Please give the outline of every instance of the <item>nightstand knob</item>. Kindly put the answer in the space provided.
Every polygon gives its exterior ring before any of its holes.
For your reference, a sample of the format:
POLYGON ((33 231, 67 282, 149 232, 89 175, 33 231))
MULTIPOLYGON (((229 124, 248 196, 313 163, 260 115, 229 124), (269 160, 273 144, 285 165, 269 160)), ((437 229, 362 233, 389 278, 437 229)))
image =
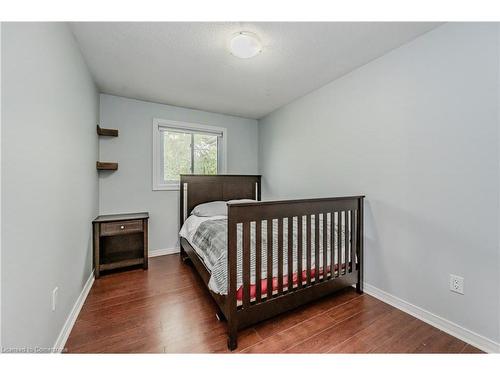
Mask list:
POLYGON ((125 228, 123 224, 122 226, 121 224, 120 229, 124 229, 125 228))

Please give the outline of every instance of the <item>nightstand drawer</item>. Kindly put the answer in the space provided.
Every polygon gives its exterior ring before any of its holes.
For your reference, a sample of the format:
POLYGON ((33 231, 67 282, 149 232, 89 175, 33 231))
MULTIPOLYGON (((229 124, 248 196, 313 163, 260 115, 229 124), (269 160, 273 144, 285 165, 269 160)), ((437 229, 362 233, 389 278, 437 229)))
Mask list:
POLYGON ((142 220, 132 220, 130 221, 125 221, 113 222, 101 223, 101 227, 100 234, 102 236, 111 236, 130 233, 139 232, 143 231, 143 224, 142 220))

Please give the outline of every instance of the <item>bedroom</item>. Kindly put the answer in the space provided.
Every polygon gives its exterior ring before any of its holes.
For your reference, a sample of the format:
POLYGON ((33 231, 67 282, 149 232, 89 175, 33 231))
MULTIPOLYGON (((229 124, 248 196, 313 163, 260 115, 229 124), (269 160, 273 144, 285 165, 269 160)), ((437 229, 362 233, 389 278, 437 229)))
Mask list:
POLYGON ((1 239, 1 352, 128 353, 496 353, 500 351, 499 152, 500 23, 492 22, 229 22, 223 22, 1 22, 2 124, 1 239))

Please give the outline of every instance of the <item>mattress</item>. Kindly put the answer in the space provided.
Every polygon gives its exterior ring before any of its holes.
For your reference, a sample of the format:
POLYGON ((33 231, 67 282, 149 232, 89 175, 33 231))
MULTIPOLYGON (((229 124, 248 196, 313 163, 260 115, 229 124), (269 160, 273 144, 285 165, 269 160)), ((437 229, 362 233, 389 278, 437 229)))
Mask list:
MULTIPOLYGON (((199 217, 191 214, 185 221, 179 234, 189 242, 209 272, 210 278, 208 285, 209 289, 218 294, 227 295, 227 216, 199 217)), ((332 271, 330 267, 331 247, 330 241, 331 235, 331 214, 326 215, 327 223, 327 261, 325 270, 323 264, 323 217, 319 216, 319 258, 317 264, 315 258, 315 219, 313 215, 311 222, 311 279, 332 271)), ((260 279, 262 294, 267 295, 267 224, 265 220, 261 224, 262 230, 262 262, 260 279)), ((250 230, 250 296, 254 299, 256 289, 255 285, 258 281, 255 272, 255 223, 251 223, 250 230)), ((242 300, 242 224, 237 227, 237 299, 242 300)), ((278 282, 277 276, 278 270, 277 243, 278 239, 277 220, 273 220, 273 273, 273 291, 277 290, 278 282)), ((292 224, 294 229, 292 238, 293 260, 293 282, 295 286, 298 282, 297 239, 297 221, 295 217, 292 224)), ((283 288, 288 289, 288 254, 284 251, 283 258, 283 288)), ((288 224, 286 218, 283 227, 283 248, 288 248, 288 224)), ((334 265, 340 264, 344 268, 346 261, 345 252, 341 251, 341 258, 339 262, 338 254, 334 254, 334 265)), ((303 269, 306 265, 306 236, 303 234, 303 269)), ((341 225, 341 248, 345 249, 344 237, 345 225, 341 225)), ((334 245, 337 249, 337 224, 335 224, 334 245)), ((302 280, 306 279, 306 271, 302 270, 302 280)), ((305 220, 303 220, 303 228, 304 234, 306 227, 305 220)), ((339 272, 336 266, 332 272, 339 272)))

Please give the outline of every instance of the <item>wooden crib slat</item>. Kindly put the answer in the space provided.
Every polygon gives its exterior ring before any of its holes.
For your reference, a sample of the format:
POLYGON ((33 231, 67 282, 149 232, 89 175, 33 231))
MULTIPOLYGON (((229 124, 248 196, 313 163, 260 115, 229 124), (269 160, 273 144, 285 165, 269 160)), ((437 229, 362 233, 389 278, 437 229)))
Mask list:
POLYGON ((273 268, 273 220, 268 218, 267 223, 267 249, 266 247, 267 255, 267 275, 266 273, 267 279, 267 301, 272 297, 272 290, 273 268))
POLYGON ((277 256, 278 262, 278 295, 281 295, 283 292, 283 251, 284 253, 283 244, 283 218, 279 218, 281 219, 278 219, 278 258, 277 256))
POLYGON ((355 269, 356 259, 356 254, 355 256, 356 250, 356 210, 352 210, 354 211, 351 211, 351 231, 350 235, 351 241, 351 257, 350 270, 352 273, 355 269))
POLYGON ((287 262, 288 280, 288 292, 290 292, 293 288, 293 217, 288 217, 287 243, 288 247, 287 262))
POLYGON ((306 286, 309 286, 311 282, 311 255, 312 251, 311 240, 312 235, 311 232, 311 215, 307 215, 306 218, 306 286))
POLYGON ((319 230, 320 226, 319 221, 319 214, 315 214, 315 261, 314 265, 315 269, 315 282, 316 284, 319 280, 319 273, 320 269, 319 264, 320 264, 319 241, 319 230))
POLYGON ((342 254, 342 259, 343 259, 341 264, 342 266, 341 270, 343 275, 346 273, 345 267, 344 267, 346 263, 346 248, 345 237, 345 233, 346 227, 345 229, 346 221, 346 211, 342 211, 342 224, 343 232, 341 232, 341 236, 342 248, 341 246, 342 254))
POLYGON ((255 275, 256 294, 255 298, 257 303, 261 301, 261 286, 262 270, 261 265, 262 249, 261 244, 262 246, 262 241, 261 234, 262 236, 261 227, 261 220, 257 220, 255 227, 255 249, 256 253, 255 258, 255 275))
POLYGON ((341 246, 342 255, 341 270, 343 275, 346 274, 345 266, 346 262, 346 248, 345 237, 345 233, 346 227, 345 229, 346 223, 346 211, 343 211, 341 217, 341 227, 344 232, 343 234, 341 230, 341 236, 342 248, 341 246))
POLYGON ((345 227, 344 236, 345 257, 345 274, 348 274, 349 270, 349 265, 348 267, 349 261, 349 223, 349 211, 345 211, 344 223, 345 227))
POLYGON ((337 214, 337 270, 339 278, 341 276, 342 266, 342 239, 341 241, 342 235, 341 237, 342 229, 342 216, 341 211, 338 211, 337 214))
POLYGON ((323 262, 322 266, 323 270, 323 280, 327 280, 327 213, 323 213, 323 222, 322 237, 323 243, 322 248, 323 262))
POLYGON ((353 220, 354 230, 352 235, 353 241, 352 254, 353 262, 352 267, 354 272, 355 271, 357 270, 357 263, 359 259, 357 254, 358 250, 359 243, 358 240, 358 233, 359 229, 358 224, 358 210, 356 210, 355 209, 353 217, 354 216, 353 220))
POLYGON ((336 278, 335 277, 335 270, 334 272, 335 266, 335 213, 331 211, 330 216, 331 220, 330 221, 330 258, 331 256, 330 263, 331 270, 330 275, 330 279, 336 278))
POLYGON ((303 258, 303 219, 302 215, 299 215, 297 219, 297 232, 298 230, 297 237, 297 272, 298 284, 298 288, 302 288, 302 284, 303 278, 302 280, 303 258))
POLYGON ((243 308, 248 308, 250 303, 250 222, 243 222, 243 250, 242 269, 243 273, 242 277, 243 287, 243 308))

